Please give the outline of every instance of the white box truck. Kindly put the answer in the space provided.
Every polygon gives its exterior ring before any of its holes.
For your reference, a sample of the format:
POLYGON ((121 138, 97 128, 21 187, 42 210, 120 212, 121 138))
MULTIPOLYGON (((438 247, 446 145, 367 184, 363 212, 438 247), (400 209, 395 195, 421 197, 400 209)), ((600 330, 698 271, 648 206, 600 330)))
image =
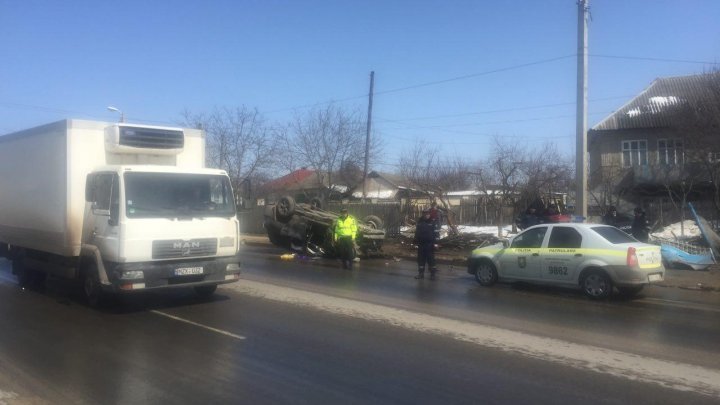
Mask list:
POLYGON ((231 183, 225 171, 205 168, 205 134, 201 130, 79 120, 70 119, 6 135, 0 137, 0 255, 12 260, 12 270, 23 286, 43 280, 47 274, 82 280, 83 289, 90 305, 96 305, 104 293, 121 293, 166 288, 191 287, 200 295, 212 295, 219 284, 237 281, 241 272, 238 257, 239 229, 231 183))

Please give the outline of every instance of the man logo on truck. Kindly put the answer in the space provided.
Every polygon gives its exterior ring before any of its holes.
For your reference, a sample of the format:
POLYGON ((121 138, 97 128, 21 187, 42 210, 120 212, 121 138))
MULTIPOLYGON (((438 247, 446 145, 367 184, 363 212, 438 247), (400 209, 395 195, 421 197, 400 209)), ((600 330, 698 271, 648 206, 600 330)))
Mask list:
POLYGON ((176 249, 181 250, 182 257, 183 256, 187 256, 191 254, 191 250, 194 248, 200 248, 200 242, 194 241, 195 242, 185 241, 183 242, 174 242, 173 244, 173 248, 176 249))

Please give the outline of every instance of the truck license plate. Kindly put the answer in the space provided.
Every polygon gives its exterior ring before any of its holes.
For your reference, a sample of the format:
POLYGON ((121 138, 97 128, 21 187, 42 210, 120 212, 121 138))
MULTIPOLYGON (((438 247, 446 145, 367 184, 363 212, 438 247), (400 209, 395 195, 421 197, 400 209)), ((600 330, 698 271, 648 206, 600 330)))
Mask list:
POLYGON ((191 275, 203 274, 203 267, 188 267, 186 268, 177 268, 174 273, 176 276, 191 275))
POLYGON ((661 275, 659 274, 650 274, 648 277, 648 281, 650 282, 659 281, 661 280, 661 275))

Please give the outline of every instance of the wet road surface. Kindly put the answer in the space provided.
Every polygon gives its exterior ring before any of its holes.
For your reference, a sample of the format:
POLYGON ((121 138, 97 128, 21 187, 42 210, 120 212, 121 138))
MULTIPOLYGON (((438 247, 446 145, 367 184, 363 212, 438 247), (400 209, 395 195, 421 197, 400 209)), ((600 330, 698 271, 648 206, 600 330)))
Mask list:
POLYGON ((441 267, 440 281, 414 281, 414 266, 411 262, 375 259, 361 262, 355 272, 346 272, 331 260, 280 261, 278 249, 247 246, 243 251, 244 268, 243 281, 220 288, 213 299, 199 299, 187 290, 123 298, 120 304, 97 311, 81 304, 71 285, 51 279, 43 293, 18 288, 5 261, 0 263, 0 319, 0 402, 14 403, 338 403, 561 403, 714 403, 719 398, 712 381, 704 385, 703 378, 714 378, 720 365, 720 294, 652 287, 632 301, 618 298, 596 303, 571 290, 503 285, 483 289, 463 268, 441 267), (663 382, 676 369, 689 371, 686 385, 663 382), (619 364, 615 373, 602 370, 601 356, 619 364), (643 382, 643 376, 652 372, 658 368, 660 382, 643 382), (560 344, 561 355, 540 346, 560 344), (591 360, 584 364, 572 363, 588 353, 591 360), (634 367, 647 372, 633 374, 634 367))

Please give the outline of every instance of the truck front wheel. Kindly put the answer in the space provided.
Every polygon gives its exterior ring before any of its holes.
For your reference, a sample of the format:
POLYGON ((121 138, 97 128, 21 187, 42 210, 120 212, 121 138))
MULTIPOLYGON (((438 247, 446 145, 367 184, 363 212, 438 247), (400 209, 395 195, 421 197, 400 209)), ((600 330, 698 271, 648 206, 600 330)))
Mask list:
POLYGON ((97 307, 102 303, 103 293, 99 279, 98 271, 94 263, 87 266, 83 273, 83 290, 86 301, 90 307, 97 307))

